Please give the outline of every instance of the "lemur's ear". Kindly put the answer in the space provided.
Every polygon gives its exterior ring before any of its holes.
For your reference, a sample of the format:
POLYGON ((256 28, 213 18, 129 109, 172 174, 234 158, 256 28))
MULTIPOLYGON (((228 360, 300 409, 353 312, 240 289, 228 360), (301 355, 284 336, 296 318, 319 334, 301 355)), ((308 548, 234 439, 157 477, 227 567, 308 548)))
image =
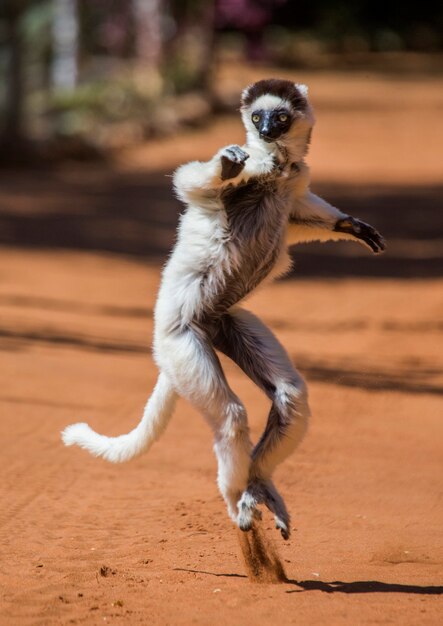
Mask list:
POLYGON ((303 96, 306 98, 308 97, 308 89, 307 85, 303 84, 299 84, 295 83, 295 86, 302 95, 303 96))
POLYGON ((250 90, 253 85, 251 84, 250 84, 242 91, 241 98, 241 105, 244 106, 250 90))

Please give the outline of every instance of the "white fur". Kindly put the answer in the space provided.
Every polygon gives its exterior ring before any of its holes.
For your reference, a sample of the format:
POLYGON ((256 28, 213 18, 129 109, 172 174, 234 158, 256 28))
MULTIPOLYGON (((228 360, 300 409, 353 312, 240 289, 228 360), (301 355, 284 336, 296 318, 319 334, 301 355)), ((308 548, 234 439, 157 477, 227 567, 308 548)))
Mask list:
POLYGON ((93 455, 115 463, 124 462, 148 450, 152 444, 164 431, 172 415, 177 395, 164 373, 160 373, 156 386, 146 406, 142 419, 136 428, 127 434, 116 437, 109 437, 101 435, 92 430, 86 423, 78 423, 67 427, 62 433, 62 438, 65 445, 70 446, 75 444, 87 450, 93 455))
POLYGON ((299 83, 295 83, 295 85, 299 92, 307 99, 308 95, 308 86, 304 84, 299 83))

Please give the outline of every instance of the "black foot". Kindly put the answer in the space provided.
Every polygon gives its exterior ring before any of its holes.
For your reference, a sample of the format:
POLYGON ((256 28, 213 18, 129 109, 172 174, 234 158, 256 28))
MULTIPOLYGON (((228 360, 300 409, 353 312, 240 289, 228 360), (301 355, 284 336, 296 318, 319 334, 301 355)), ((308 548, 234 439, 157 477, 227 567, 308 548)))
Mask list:
POLYGON ((246 161, 249 157, 249 155, 237 145, 233 145, 223 149, 221 156, 222 171, 221 176, 222 180, 228 180, 237 176, 243 169, 246 161))

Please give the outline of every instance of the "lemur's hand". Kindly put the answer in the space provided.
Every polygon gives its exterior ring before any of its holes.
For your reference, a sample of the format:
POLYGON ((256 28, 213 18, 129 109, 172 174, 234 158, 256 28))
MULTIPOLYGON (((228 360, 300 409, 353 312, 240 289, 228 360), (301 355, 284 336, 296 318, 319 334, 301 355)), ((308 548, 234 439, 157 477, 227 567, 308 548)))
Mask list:
POLYGON ((348 217, 340 219, 335 223, 334 231, 348 233, 361 240, 376 254, 380 253, 385 250, 386 246, 383 236, 374 228, 370 225, 354 217, 348 216, 348 217))
POLYGON ((222 168, 221 171, 221 179, 226 180, 237 177, 243 169, 246 161, 249 157, 249 155, 237 145, 231 145, 222 149, 220 153, 221 163, 222 168))

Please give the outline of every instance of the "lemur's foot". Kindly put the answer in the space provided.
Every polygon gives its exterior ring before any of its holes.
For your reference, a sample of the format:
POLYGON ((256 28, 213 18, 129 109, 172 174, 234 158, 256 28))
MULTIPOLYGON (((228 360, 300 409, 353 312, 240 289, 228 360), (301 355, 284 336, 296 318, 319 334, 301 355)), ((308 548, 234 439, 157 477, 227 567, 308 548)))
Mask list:
POLYGON ((334 230, 338 232, 343 232, 351 234, 362 241, 376 254, 380 253, 385 250, 386 244, 382 235, 374 228, 370 225, 356 218, 348 216, 348 217, 338 220, 335 225, 334 230))
POLYGON ((258 502, 249 488, 243 493, 241 498, 238 503, 239 514, 238 512, 237 522, 240 529, 245 532, 251 530, 254 520, 258 514, 261 519, 261 512, 257 508, 258 502))
POLYGON ((256 479, 250 482, 246 490, 242 495, 238 503, 239 512, 237 522, 241 530, 246 531, 251 530, 254 519, 261 519, 261 514, 257 507, 260 504, 264 504, 274 515, 276 527, 281 533, 283 538, 286 540, 290 537, 290 517, 283 499, 270 479, 266 481, 258 479, 256 479))
POLYGON ((221 179, 226 180, 237 177, 243 169, 246 161, 249 157, 249 155, 237 145, 232 145, 224 148, 220 153, 222 169, 221 174, 221 179))

